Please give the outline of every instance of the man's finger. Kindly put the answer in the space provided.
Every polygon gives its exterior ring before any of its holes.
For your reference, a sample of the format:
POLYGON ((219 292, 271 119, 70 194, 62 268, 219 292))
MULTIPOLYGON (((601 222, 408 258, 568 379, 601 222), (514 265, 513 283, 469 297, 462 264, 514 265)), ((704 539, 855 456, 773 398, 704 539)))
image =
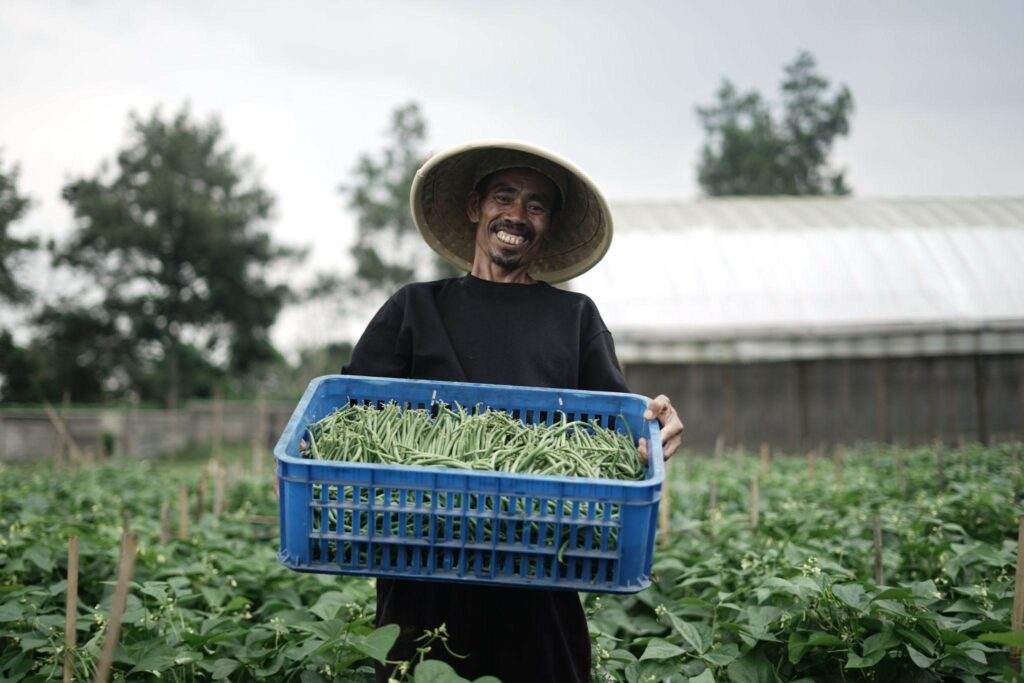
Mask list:
POLYGON ((663 415, 672 410, 671 403, 667 396, 662 394, 651 400, 647 407, 644 414, 644 418, 649 420, 657 418, 660 420, 663 415))

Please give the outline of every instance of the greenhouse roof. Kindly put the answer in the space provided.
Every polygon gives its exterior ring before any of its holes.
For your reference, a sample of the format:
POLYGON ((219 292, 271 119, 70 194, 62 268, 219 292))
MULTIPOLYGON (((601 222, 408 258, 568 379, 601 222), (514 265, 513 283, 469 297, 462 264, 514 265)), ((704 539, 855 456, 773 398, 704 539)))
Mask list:
POLYGON ((603 261, 569 286, 594 298, 614 335, 622 361, 733 361, 805 358, 1024 352, 1024 197, 971 199, 745 198, 612 203, 616 231, 611 249, 603 261))

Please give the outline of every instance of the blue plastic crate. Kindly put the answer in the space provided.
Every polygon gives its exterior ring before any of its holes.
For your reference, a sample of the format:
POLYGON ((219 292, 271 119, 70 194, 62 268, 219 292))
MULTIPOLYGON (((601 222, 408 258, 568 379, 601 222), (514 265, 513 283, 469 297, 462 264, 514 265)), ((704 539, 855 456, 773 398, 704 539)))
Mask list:
POLYGON ((641 417, 650 400, 640 395, 448 382, 327 375, 311 381, 275 448, 280 488, 281 563, 299 571, 606 592, 637 592, 649 584, 664 467, 658 423, 641 417), (299 443, 311 425, 340 407, 351 403, 374 405, 392 400, 407 408, 429 409, 437 403, 506 411, 526 424, 553 423, 565 419, 595 420, 602 426, 648 439, 650 457, 644 481, 628 481, 483 472, 466 470, 309 460, 299 457, 299 443))

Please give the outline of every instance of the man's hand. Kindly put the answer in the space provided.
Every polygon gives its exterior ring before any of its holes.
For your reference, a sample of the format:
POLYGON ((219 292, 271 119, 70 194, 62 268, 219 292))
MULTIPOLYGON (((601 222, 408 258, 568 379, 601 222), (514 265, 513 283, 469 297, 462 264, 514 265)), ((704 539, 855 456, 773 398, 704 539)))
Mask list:
MULTIPOLYGON (((659 395, 650 402, 644 414, 645 419, 657 419, 661 426, 661 437, 664 460, 668 460, 680 446, 684 426, 669 399, 664 395, 659 395)), ((646 464, 648 459, 648 445, 646 439, 640 438, 638 448, 638 455, 641 461, 646 464)))

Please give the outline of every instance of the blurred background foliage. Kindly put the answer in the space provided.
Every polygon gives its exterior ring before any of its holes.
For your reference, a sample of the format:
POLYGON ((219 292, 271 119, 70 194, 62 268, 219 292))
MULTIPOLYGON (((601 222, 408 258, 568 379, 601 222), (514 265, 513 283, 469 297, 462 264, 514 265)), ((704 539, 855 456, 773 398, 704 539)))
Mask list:
MULTIPOLYGON (((421 240, 409 214, 408 195, 416 170, 427 158, 428 123, 418 103, 408 102, 393 110, 383 148, 360 155, 338 192, 357 217, 356 237, 349 251, 354 269, 314 273, 311 284, 298 290, 287 275, 303 268, 306 252, 274 242, 268 227, 274 218, 275 197, 254 169, 254 162, 235 151, 219 118, 199 119, 187 105, 170 114, 156 107, 148 117, 130 113, 126 141, 94 174, 69 178, 62 192, 74 215, 73 229, 65 241, 43 245, 37 236, 14 237, 10 228, 32 208, 32 199, 18 191, 19 164, 0 157, 0 304, 26 314, 28 338, 0 328, 0 401, 6 404, 69 400, 79 403, 138 402, 172 408, 189 398, 270 396, 293 400, 314 376, 338 372, 352 351, 348 340, 302 349, 289 360, 271 342, 270 331, 285 306, 312 302, 349 313, 411 281, 458 275, 421 240), (69 274, 76 286, 47 300, 27 286, 20 274, 26 256, 42 248, 47 252, 49 268, 69 274)), ((785 69, 778 106, 756 91, 741 93, 726 79, 712 104, 696 108, 706 134, 698 166, 699 181, 706 195, 814 195, 850 193, 842 172, 828 166, 834 140, 849 133, 854 98, 845 85, 829 98, 829 81, 817 71, 813 56, 803 51, 785 69)))

